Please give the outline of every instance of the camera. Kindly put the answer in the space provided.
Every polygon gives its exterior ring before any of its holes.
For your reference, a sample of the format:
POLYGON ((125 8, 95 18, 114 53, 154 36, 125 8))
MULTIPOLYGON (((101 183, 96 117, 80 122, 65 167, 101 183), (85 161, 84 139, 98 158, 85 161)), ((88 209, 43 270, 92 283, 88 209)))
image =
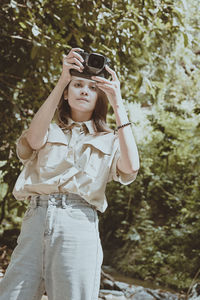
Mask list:
POLYGON ((107 72, 105 68, 106 63, 108 66, 110 62, 110 61, 108 58, 98 53, 90 53, 80 51, 76 51, 77 53, 81 55, 84 60, 83 65, 84 67, 83 72, 80 72, 74 69, 70 69, 70 74, 75 76, 82 77, 90 79, 92 77, 90 76, 95 76, 106 77, 107 72))

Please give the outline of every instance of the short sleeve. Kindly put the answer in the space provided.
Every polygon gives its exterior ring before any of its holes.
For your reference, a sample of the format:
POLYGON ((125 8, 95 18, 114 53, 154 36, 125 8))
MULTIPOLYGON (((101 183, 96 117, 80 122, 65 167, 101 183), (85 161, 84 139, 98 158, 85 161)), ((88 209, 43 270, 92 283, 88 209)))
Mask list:
MULTIPOLYGON (((23 164, 25 164, 30 160, 34 158, 38 150, 35 150, 31 148, 26 138, 26 136, 28 129, 27 129, 23 131, 21 135, 17 140, 16 145, 16 152, 18 157, 23 164)), ((47 139, 47 133, 44 138, 44 141, 43 143, 44 145, 47 139)))
POLYGON ((119 170, 117 166, 117 162, 120 157, 120 152, 119 147, 116 151, 114 156, 113 159, 110 171, 109 181, 113 180, 119 182, 124 185, 127 185, 131 183, 135 180, 137 175, 137 171, 131 174, 127 174, 119 170))

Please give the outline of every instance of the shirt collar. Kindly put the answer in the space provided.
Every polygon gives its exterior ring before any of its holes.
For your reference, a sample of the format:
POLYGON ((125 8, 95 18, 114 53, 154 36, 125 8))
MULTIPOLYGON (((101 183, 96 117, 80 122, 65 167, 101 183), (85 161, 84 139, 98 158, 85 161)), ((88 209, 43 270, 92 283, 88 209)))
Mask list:
POLYGON ((85 127, 88 131, 90 134, 94 134, 95 132, 94 125, 94 121, 92 120, 85 121, 81 122, 77 122, 68 117, 68 124, 66 128, 67 129, 69 129, 73 127, 74 126, 82 126, 83 128, 85 127))

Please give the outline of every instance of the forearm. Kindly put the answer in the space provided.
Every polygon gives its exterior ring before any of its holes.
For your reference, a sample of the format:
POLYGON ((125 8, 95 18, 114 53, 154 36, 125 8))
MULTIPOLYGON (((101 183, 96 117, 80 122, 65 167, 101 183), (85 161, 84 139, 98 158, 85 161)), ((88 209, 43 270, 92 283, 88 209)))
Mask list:
POLYGON ((29 127, 29 129, 26 137, 29 144, 33 149, 37 149, 41 147, 44 137, 53 118, 58 104, 62 95, 63 92, 66 85, 66 80, 64 80, 61 76, 55 87, 51 93, 46 100, 39 109, 33 118, 29 127))
MULTIPOLYGON (((126 126, 124 127, 123 127, 118 130, 118 134, 120 145, 120 158, 117 164, 118 168, 125 173, 129 174, 135 172, 139 169, 139 156, 137 146, 130 126, 126 126)), ((129 122, 128 118, 122 99, 120 99, 114 107, 113 107, 116 119, 117 126, 119 126, 129 122)))

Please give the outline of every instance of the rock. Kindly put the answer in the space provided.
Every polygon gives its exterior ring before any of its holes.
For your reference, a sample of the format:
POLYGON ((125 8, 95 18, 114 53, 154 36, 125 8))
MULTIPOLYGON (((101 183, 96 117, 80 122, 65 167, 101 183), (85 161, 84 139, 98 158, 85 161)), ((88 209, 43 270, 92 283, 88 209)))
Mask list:
POLYGON ((144 290, 144 288, 143 287, 131 285, 123 282, 115 281, 115 285, 114 286, 118 288, 116 289, 123 291, 124 295, 128 298, 129 298, 134 295, 144 290))
POLYGON ((100 292, 100 297, 101 295, 112 294, 114 296, 124 296, 124 293, 120 291, 113 290, 109 290, 101 289, 100 292))
POLYGON ((100 288, 103 289, 113 289, 114 283, 115 283, 114 278, 110 275, 106 273, 102 270, 101 271, 101 281, 100 288))
POLYGON ((99 296, 99 300, 103 299, 106 300, 126 300, 128 299, 124 296, 123 292, 112 290, 100 290, 99 296))
POLYGON ((200 300, 200 282, 197 282, 192 288, 192 290, 189 296, 188 300, 200 300))
MULTIPOLYGON (((155 289, 145 288, 141 286, 137 286, 118 281, 115 281, 113 277, 109 275, 102 271, 103 275, 101 279, 101 287, 102 291, 106 291, 107 292, 103 293, 99 295, 105 299, 106 293, 108 296, 108 293, 110 298, 112 294, 112 296, 115 297, 121 297, 126 297, 123 299, 144 300, 172 300, 185 299, 181 295, 173 294, 167 291, 166 291, 159 289, 155 289), (123 294, 118 294, 115 292, 119 291, 123 294), (109 289, 110 291, 107 290, 109 289)), ((200 298, 196 299, 197 298, 192 298, 192 300, 200 300, 200 298)), ((113 299, 115 298, 111 298, 109 299, 113 299)))
POLYGON ((142 291, 136 292, 135 296, 134 294, 132 298, 129 299, 133 300, 156 300, 158 299, 154 297, 148 293, 144 290, 142 291))
POLYGON ((104 289, 113 289, 115 283, 114 282, 110 280, 105 278, 103 282, 104 284, 103 285, 104 289))
POLYGON ((130 285, 126 283, 118 281, 116 281, 115 280, 114 285, 117 290, 123 290, 121 291, 125 290, 130 287, 130 285))
POLYGON ((127 288, 124 292, 125 296, 129 299, 131 299, 131 297, 136 295, 144 291, 144 288, 140 286, 135 286, 131 285, 133 286, 129 286, 129 288, 127 288))
POLYGON ((146 289, 147 292, 151 295, 155 297, 155 299, 162 300, 178 300, 178 296, 166 291, 158 290, 146 289))

